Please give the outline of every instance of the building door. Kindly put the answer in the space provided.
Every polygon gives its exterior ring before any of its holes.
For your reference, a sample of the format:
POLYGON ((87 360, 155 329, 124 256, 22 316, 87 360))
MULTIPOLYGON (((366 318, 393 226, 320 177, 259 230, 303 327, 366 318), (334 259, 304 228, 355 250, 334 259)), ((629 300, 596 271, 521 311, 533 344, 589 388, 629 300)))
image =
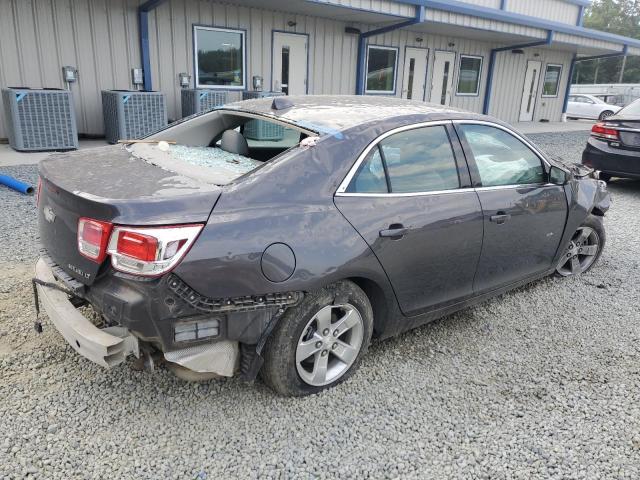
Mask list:
POLYGON ((533 121, 538 86, 540 75, 541 65, 541 61, 528 61, 527 66, 523 90, 519 121, 533 121))
POLYGON ((405 51, 404 71, 403 78, 402 98, 423 101, 425 93, 425 88, 428 54, 428 49, 423 48, 407 47, 405 51))
POLYGON ((450 104, 454 73, 455 57, 455 52, 436 51, 434 57, 433 71, 430 98, 430 102, 445 105, 450 104))
POLYGON ((308 61, 307 48, 308 50, 308 36, 305 34, 274 32, 273 43, 272 90, 277 91, 281 91, 286 94, 293 95, 307 94, 307 83, 308 61))

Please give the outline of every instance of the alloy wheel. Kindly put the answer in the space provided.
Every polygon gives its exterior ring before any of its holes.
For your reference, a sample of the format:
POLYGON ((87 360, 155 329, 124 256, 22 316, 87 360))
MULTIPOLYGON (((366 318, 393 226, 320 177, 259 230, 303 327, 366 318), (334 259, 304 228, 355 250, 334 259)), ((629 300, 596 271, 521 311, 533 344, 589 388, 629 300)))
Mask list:
POLYGON ((562 258, 558 264, 556 271, 563 276, 577 275, 589 269, 597 257, 600 247, 600 239, 596 231, 590 227, 585 226, 578 228, 562 258))
POLYGON ((613 115, 613 112, 609 111, 603 111, 599 117, 600 120, 604 120, 609 117, 613 115))
POLYGON ((349 304, 325 306, 314 315, 304 328, 296 348, 296 368, 301 379, 306 383, 313 386, 323 386, 334 382, 348 371, 357 358, 363 342, 364 328, 362 317, 356 308, 349 304))

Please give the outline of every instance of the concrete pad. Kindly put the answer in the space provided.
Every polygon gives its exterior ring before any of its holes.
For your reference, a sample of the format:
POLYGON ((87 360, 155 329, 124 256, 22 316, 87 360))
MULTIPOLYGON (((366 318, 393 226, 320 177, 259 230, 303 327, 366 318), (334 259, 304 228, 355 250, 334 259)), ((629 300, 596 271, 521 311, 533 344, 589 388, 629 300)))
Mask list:
MULTIPOLYGON (((47 157, 51 152, 19 152, 14 150, 7 144, 0 144, 0 167, 29 164, 36 164, 41 160, 47 157)), ((79 140, 79 150, 84 149, 107 145, 108 143, 103 139, 79 140)))

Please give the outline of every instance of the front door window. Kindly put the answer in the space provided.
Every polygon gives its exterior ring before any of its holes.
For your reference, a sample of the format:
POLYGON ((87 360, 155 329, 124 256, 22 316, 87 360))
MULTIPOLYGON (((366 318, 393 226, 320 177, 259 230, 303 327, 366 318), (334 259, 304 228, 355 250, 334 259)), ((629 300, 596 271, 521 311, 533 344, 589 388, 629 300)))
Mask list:
POLYGON ((467 124, 460 127, 473 154, 481 182, 481 186, 485 187, 498 186, 535 184, 544 182, 544 171, 540 158, 528 147, 522 142, 510 134, 498 128, 477 124, 467 124))

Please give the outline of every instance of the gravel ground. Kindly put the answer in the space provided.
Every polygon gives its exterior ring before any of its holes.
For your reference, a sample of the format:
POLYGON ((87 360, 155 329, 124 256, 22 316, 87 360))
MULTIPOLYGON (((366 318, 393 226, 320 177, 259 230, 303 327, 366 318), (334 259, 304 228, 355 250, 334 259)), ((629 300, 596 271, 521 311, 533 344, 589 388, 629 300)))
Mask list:
MULTIPOLYGON (((108 372, 78 357, 47 322, 42 336, 34 334, 29 277, 35 250, 32 200, 0 189, 0 225, 2 234, 0 300, 0 478, 21 478, 29 474, 39 478, 438 478, 640 478, 640 331, 638 308, 640 304, 639 236, 640 182, 615 180, 611 185, 615 203, 606 220, 608 244, 599 264, 589 274, 573 279, 546 279, 399 337, 373 345, 359 372, 345 384, 316 396, 299 399, 276 398, 263 384, 247 385, 234 379, 200 384, 185 384, 163 369, 153 374, 132 371, 126 364, 108 372)), ((578 161, 586 134, 553 134, 531 136, 546 150, 578 161)), ((33 181, 34 167, 16 167, 7 172, 33 181)))

